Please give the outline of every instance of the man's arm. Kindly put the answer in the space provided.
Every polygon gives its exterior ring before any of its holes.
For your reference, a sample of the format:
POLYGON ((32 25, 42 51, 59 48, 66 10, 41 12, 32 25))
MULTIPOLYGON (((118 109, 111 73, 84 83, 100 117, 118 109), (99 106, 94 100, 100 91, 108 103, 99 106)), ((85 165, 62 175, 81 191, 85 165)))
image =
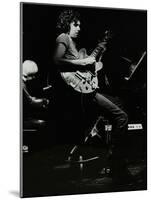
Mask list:
POLYGON ((30 105, 35 108, 46 108, 48 106, 49 102, 49 100, 45 98, 37 98, 30 95, 28 91, 24 82, 23 83, 23 93, 24 101, 25 101, 30 105))
POLYGON ((93 57, 89 57, 82 59, 72 60, 64 58, 64 55, 66 51, 66 48, 64 44, 60 43, 59 43, 56 50, 54 58, 54 61, 55 63, 61 71, 69 71, 84 70, 88 69, 88 65, 93 64, 95 62, 95 58, 93 57))

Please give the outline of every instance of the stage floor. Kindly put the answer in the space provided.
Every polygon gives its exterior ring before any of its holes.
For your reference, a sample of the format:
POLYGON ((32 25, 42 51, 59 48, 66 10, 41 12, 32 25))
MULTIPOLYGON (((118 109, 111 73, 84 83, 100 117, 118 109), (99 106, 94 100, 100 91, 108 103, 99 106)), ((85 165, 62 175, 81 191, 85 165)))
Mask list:
POLYGON ((104 173, 104 168, 108 163, 106 160, 106 152, 107 152, 105 148, 100 148, 101 156, 97 159, 82 164, 78 163, 71 163, 67 161, 69 153, 73 146, 71 145, 53 145, 50 147, 45 149, 41 149, 26 153, 23 153, 23 185, 24 197, 40 196, 63 195, 91 193, 111 192, 124 191, 147 190, 147 182, 146 173, 147 169, 146 162, 146 154, 136 154, 136 152, 132 153, 130 148, 129 153, 128 168, 132 175, 138 176, 137 181, 138 182, 126 184, 120 184, 115 186, 112 182, 112 179, 110 175, 104 173))

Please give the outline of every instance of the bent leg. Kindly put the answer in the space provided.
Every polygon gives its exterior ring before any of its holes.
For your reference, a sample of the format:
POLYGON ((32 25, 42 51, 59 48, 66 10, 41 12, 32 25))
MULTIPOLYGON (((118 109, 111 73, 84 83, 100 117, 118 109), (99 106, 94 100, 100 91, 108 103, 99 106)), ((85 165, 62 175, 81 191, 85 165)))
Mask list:
POLYGON ((124 134, 126 129, 127 129, 128 117, 126 113, 116 105, 113 103, 108 99, 104 96, 99 93, 96 93, 96 94, 93 99, 93 100, 98 106, 98 107, 102 113, 102 115, 103 115, 107 116, 108 120, 109 118, 113 124, 113 135, 116 137, 124 134))

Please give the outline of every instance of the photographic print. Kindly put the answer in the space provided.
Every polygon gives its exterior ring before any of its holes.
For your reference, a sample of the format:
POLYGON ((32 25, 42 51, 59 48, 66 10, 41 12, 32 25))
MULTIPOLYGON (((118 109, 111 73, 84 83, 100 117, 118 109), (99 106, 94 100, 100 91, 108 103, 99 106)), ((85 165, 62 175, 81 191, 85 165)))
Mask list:
POLYGON ((147 190, 147 184, 147 10, 94 7, 30 3, 20 3, 20 36, 21 100, 21 137, 20 148, 21 156, 20 197, 32 197, 113 192, 147 190))

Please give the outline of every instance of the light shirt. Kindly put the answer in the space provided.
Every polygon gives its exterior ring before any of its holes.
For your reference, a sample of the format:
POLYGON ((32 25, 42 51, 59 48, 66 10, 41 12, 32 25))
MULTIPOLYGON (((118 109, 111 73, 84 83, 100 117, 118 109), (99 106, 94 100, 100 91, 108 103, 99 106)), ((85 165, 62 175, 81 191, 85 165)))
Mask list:
POLYGON ((79 54, 77 50, 76 45, 74 41, 72 39, 68 34, 63 33, 59 35, 56 40, 56 44, 63 43, 61 44, 65 45, 66 49, 66 51, 64 55, 64 58, 72 60, 79 59, 79 54))

